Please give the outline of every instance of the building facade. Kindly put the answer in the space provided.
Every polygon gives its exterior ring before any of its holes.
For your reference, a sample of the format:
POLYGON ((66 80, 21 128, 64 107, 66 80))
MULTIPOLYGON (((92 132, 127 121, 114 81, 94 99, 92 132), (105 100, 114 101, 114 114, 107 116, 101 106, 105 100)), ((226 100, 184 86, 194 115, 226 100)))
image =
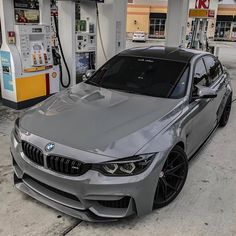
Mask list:
MULTIPOLYGON (((165 38, 166 30, 165 32, 166 26, 167 17, 168 1, 166 0, 129 0, 127 18, 127 32, 130 37, 135 31, 143 31, 151 38, 165 38)), ((210 4, 209 9, 214 10, 214 17, 209 18, 207 21, 207 25, 206 29, 207 35, 210 39, 221 40, 229 40, 236 41, 236 5, 233 0, 227 0, 220 2, 220 4, 218 0, 210 0, 210 4)), ((187 25, 187 35, 193 30, 195 18, 189 18, 187 25)), ((195 8, 196 0, 190 0, 190 4, 189 8, 191 9, 195 8)))

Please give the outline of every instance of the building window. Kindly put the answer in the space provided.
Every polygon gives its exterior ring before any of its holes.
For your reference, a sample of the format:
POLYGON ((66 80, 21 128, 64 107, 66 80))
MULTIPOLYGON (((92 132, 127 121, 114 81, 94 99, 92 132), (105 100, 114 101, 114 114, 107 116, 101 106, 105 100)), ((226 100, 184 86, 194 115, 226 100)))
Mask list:
POLYGON ((226 21, 217 21, 216 23, 215 38, 216 39, 230 39, 231 23, 232 22, 226 21))
POLYGON ((161 14, 155 13, 150 15, 150 24, 149 37, 162 38, 166 37, 165 36, 165 30, 166 18, 166 14, 161 14))
POLYGON ((128 0, 128 3, 133 3, 133 0, 128 0))
POLYGON ((232 23, 235 19, 235 17, 231 15, 218 15, 217 18, 215 32, 215 39, 224 40, 229 40, 231 37, 231 27, 232 23))
POLYGON ((236 22, 233 22, 232 36, 232 40, 233 38, 235 41, 236 37, 236 22))

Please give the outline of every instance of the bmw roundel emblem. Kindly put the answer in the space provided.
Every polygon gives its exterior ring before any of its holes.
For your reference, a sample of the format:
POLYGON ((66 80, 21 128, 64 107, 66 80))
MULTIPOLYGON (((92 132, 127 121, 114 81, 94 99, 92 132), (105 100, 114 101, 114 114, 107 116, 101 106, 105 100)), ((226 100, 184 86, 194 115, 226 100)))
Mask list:
POLYGON ((54 143, 48 143, 45 148, 46 153, 47 152, 50 152, 54 149, 55 145, 54 143))

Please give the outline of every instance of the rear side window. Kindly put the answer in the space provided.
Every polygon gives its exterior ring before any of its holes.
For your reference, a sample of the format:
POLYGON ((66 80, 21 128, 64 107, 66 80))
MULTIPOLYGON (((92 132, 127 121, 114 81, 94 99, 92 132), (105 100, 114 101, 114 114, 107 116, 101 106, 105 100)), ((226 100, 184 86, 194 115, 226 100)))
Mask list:
POLYGON ((189 67, 187 67, 185 71, 181 77, 179 81, 173 91, 170 96, 170 98, 174 98, 176 99, 181 98, 185 96, 188 83, 189 73, 189 67))
POLYGON ((194 85, 199 85, 208 87, 210 84, 209 77, 208 79, 206 68, 204 64, 202 59, 199 59, 196 64, 194 72, 194 85))
POLYGON ((223 73, 221 64, 220 63, 218 59, 211 56, 206 56, 205 58, 204 56, 204 61, 206 66, 209 77, 211 83, 215 82, 222 73, 223 73))

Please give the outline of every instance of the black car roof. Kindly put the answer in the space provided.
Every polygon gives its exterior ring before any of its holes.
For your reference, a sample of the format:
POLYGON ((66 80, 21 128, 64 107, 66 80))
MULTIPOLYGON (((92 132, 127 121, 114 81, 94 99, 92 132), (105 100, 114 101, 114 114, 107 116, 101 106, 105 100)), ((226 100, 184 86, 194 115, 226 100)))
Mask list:
POLYGON ((192 50, 193 49, 177 48, 172 47, 156 46, 151 46, 149 47, 138 47, 129 49, 122 52, 118 55, 126 56, 139 57, 151 58, 160 59, 170 60, 188 63, 191 59, 193 56, 198 55, 203 53, 202 51, 192 50))

